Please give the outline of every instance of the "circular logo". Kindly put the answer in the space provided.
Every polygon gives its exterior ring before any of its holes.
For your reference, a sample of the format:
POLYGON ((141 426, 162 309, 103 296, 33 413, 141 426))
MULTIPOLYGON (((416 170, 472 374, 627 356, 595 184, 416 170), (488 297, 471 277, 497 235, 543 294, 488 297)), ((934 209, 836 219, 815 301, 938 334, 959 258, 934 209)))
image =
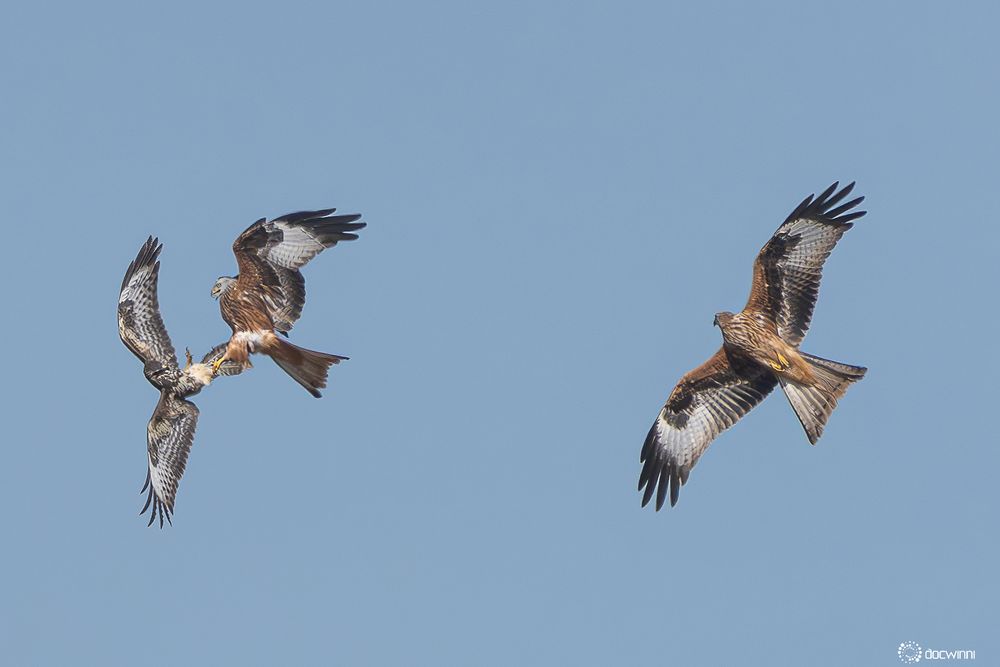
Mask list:
POLYGON ((911 641, 907 641, 900 644, 897 652, 900 660, 904 663, 910 664, 920 662, 922 655, 922 651, 921 647, 917 642, 911 641))

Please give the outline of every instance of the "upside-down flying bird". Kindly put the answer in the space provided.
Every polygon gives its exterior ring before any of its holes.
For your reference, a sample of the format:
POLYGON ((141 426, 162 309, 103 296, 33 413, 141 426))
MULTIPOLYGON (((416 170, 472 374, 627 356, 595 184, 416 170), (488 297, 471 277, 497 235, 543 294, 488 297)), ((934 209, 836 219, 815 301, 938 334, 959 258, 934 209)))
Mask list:
POLYGON ((867 368, 826 360, 798 350, 809 327, 820 283, 823 264, 840 238, 866 211, 851 211, 865 198, 859 197, 840 205, 854 187, 854 182, 837 192, 838 183, 834 183, 817 198, 811 195, 796 207, 759 253, 754 264, 751 294, 741 313, 719 312, 713 323, 722 330, 723 346, 705 363, 683 376, 671 393, 648 434, 639 457, 643 465, 639 481, 643 507, 656 495, 656 510, 661 509, 669 488, 671 506, 676 504, 680 487, 687 481, 689 473, 714 438, 745 415, 780 383, 811 444, 816 444, 831 413, 850 385, 863 377, 867 368))
POLYGON ((232 245, 240 273, 234 277, 220 277, 213 287, 211 295, 219 299, 222 317, 234 330, 224 355, 216 361, 216 367, 229 361, 249 367, 249 354, 261 353, 269 356, 289 375, 315 397, 321 397, 320 390, 325 387, 328 369, 347 357, 308 350, 294 345, 283 338, 300 316, 305 299, 304 279, 299 269, 320 252, 342 241, 356 240, 358 236, 354 232, 365 227, 366 223, 358 222, 360 215, 331 215, 335 209, 292 213, 269 221, 261 219, 244 231, 232 245))
MULTIPOLYGON (((149 237, 127 269, 121 286, 118 307, 118 323, 120 336, 125 345, 142 361, 145 378, 160 391, 160 397, 147 428, 148 473, 142 492, 148 491, 146 502, 140 514, 152 507, 149 526, 158 516, 161 528, 165 517, 170 522, 179 481, 184 471, 193 440, 199 412, 196 406, 185 398, 196 394, 211 381, 213 374, 212 364, 223 356, 224 345, 218 346, 208 353, 200 363, 192 363, 191 354, 187 352, 187 366, 179 368, 173 346, 163 323, 158 304, 158 256, 162 248, 157 239, 149 237)), ((227 362, 219 365, 219 374, 234 375, 241 372, 242 366, 227 362)))

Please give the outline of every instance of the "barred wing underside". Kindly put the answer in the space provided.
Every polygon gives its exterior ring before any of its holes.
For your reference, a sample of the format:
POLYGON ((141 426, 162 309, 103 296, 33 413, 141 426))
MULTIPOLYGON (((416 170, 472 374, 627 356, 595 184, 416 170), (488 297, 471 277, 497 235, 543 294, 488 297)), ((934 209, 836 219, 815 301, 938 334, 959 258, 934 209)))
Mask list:
POLYGON ((642 506, 648 504, 655 492, 657 512, 662 507, 669 489, 671 507, 677 503, 680 488, 687 480, 690 472, 709 445, 720 433, 733 425, 769 394, 776 384, 773 374, 751 363, 729 358, 721 347, 706 363, 685 375, 676 386, 649 431, 639 459, 643 464, 638 487, 643 493, 642 506))

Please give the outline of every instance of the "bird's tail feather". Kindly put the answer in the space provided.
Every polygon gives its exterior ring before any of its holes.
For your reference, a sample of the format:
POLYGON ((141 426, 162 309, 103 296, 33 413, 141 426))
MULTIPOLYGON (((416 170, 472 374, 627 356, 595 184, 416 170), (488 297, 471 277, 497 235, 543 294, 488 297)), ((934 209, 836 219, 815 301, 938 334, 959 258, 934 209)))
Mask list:
POLYGON ((275 336, 269 350, 271 357, 278 365, 283 370, 315 397, 321 397, 320 389, 326 388, 328 368, 332 365, 337 364, 348 357, 323 353, 302 348, 275 336))
POLYGON ((781 386, 801 423, 811 444, 815 444, 821 436, 826 423, 840 399, 851 384, 861 379, 866 373, 867 368, 835 362, 804 353, 800 353, 802 357, 809 365, 817 380, 816 384, 811 386, 799 385, 779 377, 781 386))

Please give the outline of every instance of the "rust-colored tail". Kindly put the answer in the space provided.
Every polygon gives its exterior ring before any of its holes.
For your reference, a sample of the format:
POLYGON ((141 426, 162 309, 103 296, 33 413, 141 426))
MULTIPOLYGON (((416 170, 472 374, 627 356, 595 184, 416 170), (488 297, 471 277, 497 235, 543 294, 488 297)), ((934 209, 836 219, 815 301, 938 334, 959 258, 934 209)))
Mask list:
POLYGON ((269 346, 268 352, 277 365, 315 397, 321 397, 320 389, 326 388, 328 368, 331 366, 349 358, 343 356, 328 354, 301 348, 285 340, 275 336, 269 346))
POLYGON ((781 379, 781 386, 800 421, 811 444, 815 444, 821 436, 826 423, 835 407, 850 385, 863 377, 867 369, 824 359, 804 353, 800 353, 810 367, 818 382, 812 387, 795 384, 781 379))

